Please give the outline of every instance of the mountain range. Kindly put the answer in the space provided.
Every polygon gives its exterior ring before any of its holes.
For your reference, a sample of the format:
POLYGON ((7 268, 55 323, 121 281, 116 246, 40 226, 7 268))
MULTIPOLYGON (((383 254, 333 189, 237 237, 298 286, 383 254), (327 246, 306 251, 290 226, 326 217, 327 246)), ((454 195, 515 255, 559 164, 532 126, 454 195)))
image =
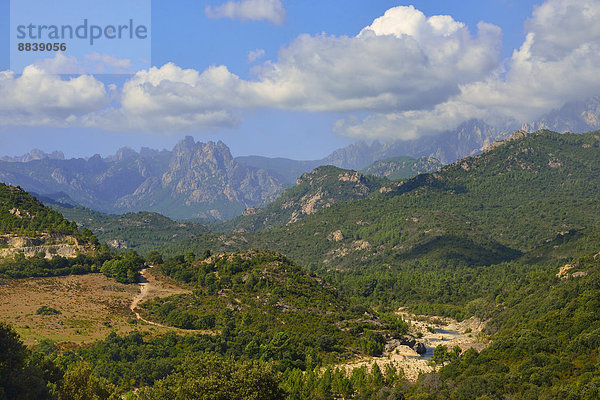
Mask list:
MULTIPOLYGON (((323 165, 332 165, 392 179, 399 179, 425 172, 433 172, 443 164, 450 164, 461 158, 478 154, 495 142, 506 138, 519 127, 515 122, 501 127, 491 126, 480 120, 471 120, 462 124, 456 129, 412 140, 367 143, 361 141, 333 152, 322 159, 305 161, 257 156, 233 157, 228 147, 222 142, 197 143, 189 136, 177 143, 171 151, 142 148, 139 153, 127 147, 118 150, 116 154, 103 158, 98 155, 89 158, 67 159, 58 151, 48 154, 36 149, 20 157, 3 157, 0 161, 0 182, 22 186, 25 190, 49 197, 58 192, 71 198, 73 203, 107 213, 121 213, 143 211, 158 212, 174 219, 194 219, 202 222, 231 219, 242 214, 245 209, 264 206, 275 200, 284 188, 293 186, 299 176, 323 165), (399 160, 401 156, 410 158, 399 160)), ((549 129, 559 132, 583 132, 600 128, 600 97, 594 97, 585 101, 570 103, 541 117, 538 121, 520 126, 527 131, 549 129)))
POLYGON ((258 205, 272 201, 285 185, 280 178, 264 170, 242 164, 232 157, 228 147, 222 142, 199 143, 189 136, 175 145, 172 151, 160 151, 144 148, 138 153, 129 148, 120 149, 115 156, 104 158, 97 155, 87 159, 71 159, 67 160, 50 157, 42 157, 26 162, 0 161, 0 180, 8 184, 19 185, 29 191, 44 195, 60 192, 67 195, 76 203, 102 212, 115 213, 144 210, 160 212, 170 217, 184 219, 197 218, 227 219, 240 214, 245 208, 258 205))
MULTIPOLYGON (((97 155, 87 159, 65 159, 54 154, 46 154, 37 150, 25 155, 0 162, 0 180, 8 184, 18 185, 42 198, 49 204, 72 206, 79 205, 106 213, 122 213, 144 211, 157 212, 175 219, 193 219, 204 222, 231 219, 249 209, 271 203, 285 188, 293 185, 300 175, 308 173, 314 168, 327 162, 322 160, 314 161, 299 161, 283 159, 269 159, 256 156, 233 158, 228 147, 222 142, 201 143, 188 136, 176 144, 172 151, 143 148, 139 153, 130 148, 122 148, 114 155, 103 158, 97 155)), ((389 160, 383 168, 380 164, 372 173, 383 177, 394 172, 398 176, 412 176, 420 172, 430 172, 442 166, 439 162, 419 160, 408 157, 396 165, 397 160, 389 160), (398 175, 400 168, 405 172, 398 175)))
POLYGON ((169 255, 190 248, 198 255, 208 249, 222 251, 239 251, 254 248, 274 248, 307 265, 351 269, 388 265, 410 265, 421 263, 425 265, 482 265, 523 258, 536 261, 539 256, 564 258, 593 244, 595 228, 600 227, 598 193, 600 186, 598 179, 600 138, 598 131, 584 134, 561 134, 545 131, 534 133, 519 131, 510 137, 491 146, 480 155, 468 157, 433 172, 402 180, 394 181, 331 166, 323 166, 301 176, 293 187, 287 189, 273 203, 261 208, 249 208, 242 215, 206 230, 194 225, 173 222, 145 213, 109 217, 68 205, 57 209, 70 219, 93 230, 102 241, 143 251, 158 246, 169 255), (162 239, 150 240, 153 235, 162 239))
MULTIPOLYGON (((100 234, 128 234, 130 250, 122 252, 100 246, 90 230, 77 227, 17 187, 0 185, 1 251, 10 252, 0 265, 3 286, 35 281, 14 278, 90 273, 97 270, 119 282, 132 282, 143 262, 152 263, 158 273, 186 285, 186 292, 142 302, 138 309, 143 318, 177 331, 166 335, 140 333, 146 326, 138 322, 130 335, 110 334, 107 338, 61 353, 59 347, 41 341, 39 347, 52 354, 43 362, 87 362, 98 367, 88 371, 117 387, 140 392, 164 388, 164 382, 171 382, 174 392, 192 378, 207 375, 193 370, 187 378, 175 382, 169 365, 185 365, 199 353, 265 362, 265 371, 275 368, 288 393, 301 393, 304 387, 326 387, 326 397, 316 390, 301 398, 349 398, 368 382, 404 379, 388 367, 374 367, 408 346, 418 353, 432 354, 429 365, 441 364, 412 383, 403 380, 395 387, 405 399, 418 399, 443 393, 457 399, 492 398, 579 398, 598 371, 598 307, 600 272, 600 199, 600 131, 578 134, 543 131, 531 133, 521 130, 481 152, 431 172, 398 181, 325 165, 303 175, 271 205, 251 211, 211 231, 197 224, 175 222, 155 213, 104 215, 75 206, 64 192, 47 198, 100 234), (400 305, 402 312, 452 317, 470 328, 438 328, 437 318, 427 319, 417 328, 396 316, 400 305), (67 242, 88 243, 96 250, 87 256, 76 249, 62 257, 47 257, 67 242), (372 378, 365 378, 366 367, 338 370, 337 366, 373 355, 372 378), (475 336, 478 347, 449 349, 454 335, 475 336), (12 243, 13 239, 49 240, 45 248, 12 243), (342 385, 331 381, 348 376, 353 379, 342 385), (437 337, 433 340, 427 339, 426 329, 437 337), (133 250, 145 251, 145 259, 133 250), (429 341, 416 345, 422 337, 429 341)), ((71 297, 67 305, 47 303, 32 317, 63 322, 71 297)), ((32 327, 22 312, 12 321, 26 334, 32 327)), ((374 398, 373 393, 381 393, 381 382, 361 398, 374 398)), ((402 160, 388 160, 382 164, 402 165, 402 160)), ((164 390, 152 398, 166 398, 164 390)), ((192 165, 199 155, 188 156, 192 165)), ((17 304, 9 310, 18 315, 17 304)))
MULTIPOLYGON (((438 171, 399 181, 372 181, 368 184, 361 182, 362 174, 351 171, 320 169, 299 180, 298 185, 288 190, 272 205, 229 221, 222 233, 189 240, 177 246, 199 252, 208 248, 223 251, 235 251, 253 248, 274 248, 305 264, 352 271, 386 265, 414 266, 419 265, 488 265, 532 255, 543 246, 546 255, 555 254, 568 258, 568 250, 555 252, 552 246, 577 241, 580 236, 589 237, 600 224, 599 182, 600 136, 598 132, 583 134, 562 134, 546 131, 531 133, 520 131, 479 155, 465 158, 438 171), (355 186, 344 186, 339 177, 353 176, 355 186), (330 201, 344 187, 345 201, 330 201)), ((585 247, 594 243, 585 243, 572 246, 585 247)))

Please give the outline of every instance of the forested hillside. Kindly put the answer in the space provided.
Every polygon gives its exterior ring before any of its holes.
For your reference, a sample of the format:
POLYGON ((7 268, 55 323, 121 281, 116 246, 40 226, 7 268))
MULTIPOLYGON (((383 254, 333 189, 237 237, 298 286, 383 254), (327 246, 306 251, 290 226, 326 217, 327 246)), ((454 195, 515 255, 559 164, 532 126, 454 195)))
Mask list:
POLYGON ((76 223, 68 221, 58 212, 48 207, 19 187, 10 186, 0 183, 0 278, 16 278, 54 276, 95 272, 102 272, 122 282, 135 282, 137 278, 137 271, 145 261, 134 252, 119 254, 100 244, 95 235, 87 228, 78 229, 76 223))
POLYGON ((233 230, 246 230, 250 231, 261 230, 266 228, 291 224, 322 209, 328 208, 336 204, 364 198, 384 186, 385 180, 372 176, 367 176, 355 171, 342 169, 332 166, 321 166, 308 173, 302 174, 298 179, 295 186, 286 190, 277 200, 263 208, 257 208, 247 209, 243 215, 223 224, 218 229, 222 231, 233 230))
POLYGON ((356 302, 352 302, 331 285, 313 274, 308 274, 282 255, 272 252, 252 250, 244 253, 219 254, 196 260, 193 255, 168 259, 159 267, 165 274, 192 285, 195 289, 193 293, 155 300, 143 304, 144 314, 148 319, 186 329, 219 329, 222 334, 236 337, 236 347, 245 348, 246 353, 266 360, 279 357, 274 355, 265 346, 275 335, 283 335, 289 343, 291 360, 284 361, 304 369, 309 355, 314 363, 317 359, 331 361, 341 357, 363 352, 372 355, 382 354, 383 333, 397 337, 407 332, 407 326, 398 318, 389 315, 382 320, 371 310, 356 302))
POLYGON ((599 134, 560 134, 542 131, 527 135, 518 135, 479 156, 466 158, 455 164, 443 168, 437 173, 420 175, 408 180, 384 184, 378 192, 362 200, 335 204, 285 226, 272 228, 258 234, 238 232, 213 243, 186 243, 182 247, 195 246, 228 249, 245 246, 276 249, 301 262, 320 266, 349 268, 358 265, 382 265, 393 260, 395 265, 416 262, 440 262, 447 265, 483 265, 516 258, 563 235, 591 229, 600 223, 600 201, 597 195, 600 185, 600 165, 599 134))
MULTIPOLYGON (((503 399, 511 398, 528 399, 595 399, 600 396, 600 385, 598 359, 598 346, 600 338, 600 285, 600 252, 579 258, 561 269, 549 269, 529 276, 528 281, 503 291, 492 303, 493 307, 488 312, 491 319, 487 330, 494 333, 492 345, 480 353, 469 351, 453 359, 449 356, 439 374, 439 379, 434 385, 415 388, 414 393, 429 393, 430 399, 473 399, 480 398, 503 399)), ((424 376, 420 383, 425 383, 428 378, 424 376)))
POLYGON ((43 234, 57 234, 78 236, 83 238, 78 231, 75 223, 67 221, 60 213, 54 211, 29 194, 19 187, 10 186, 0 183, 0 233, 5 234, 17 234, 35 236, 39 236, 43 234))
POLYGON ((193 222, 177 222, 157 213, 148 212, 128 213, 120 215, 105 214, 83 207, 67 207, 55 204, 51 207, 60 212, 71 221, 76 221, 78 225, 82 226, 94 232, 100 242, 107 244, 111 247, 119 249, 133 249, 139 252, 146 253, 157 248, 163 247, 171 243, 178 243, 184 240, 208 233, 208 229, 204 226, 193 222))
MULTIPOLYGON (((223 398, 468 400, 473 399, 596 399, 600 394, 598 359, 600 299, 600 133, 577 135, 542 131, 530 134, 520 132, 478 156, 466 158, 437 172, 399 181, 376 178, 327 166, 305 176, 275 204, 245 219, 253 224, 232 226, 230 232, 211 232, 199 227, 193 238, 187 228, 155 214, 144 213, 113 217, 86 214, 96 230, 123 231, 133 243, 150 243, 142 232, 147 225, 159 233, 158 247, 143 258, 132 251, 118 253, 104 248, 94 259, 76 258, 78 264, 52 269, 35 263, 63 262, 38 256, 24 260, 26 268, 2 276, 13 277, 87 272, 98 270, 120 282, 133 282, 145 260, 163 277, 185 288, 185 294, 145 300, 138 309, 144 319, 175 331, 162 336, 141 323, 139 332, 111 335, 88 346, 72 347, 44 342, 37 347, 43 354, 22 348, 14 331, 0 324, 1 337, 18 355, 11 373, 0 384, 5 393, 30 392, 38 398, 106 398, 125 395, 133 399, 205 399, 216 393, 223 398), (432 372, 422 373, 414 382, 398 367, 372 364, 387 359, 401 346, 416 348, 421 333, 398 315, 399 306, 405 312, 452 317, 460 321, 474 316, 486 326, 476 339, 483 345, 476 349, 439 345, 428 358, 432 372), (290 222, 294 211, 309 203, 314 210, 290 222), (361 357, 370 357, 362 367, 343 368, 361 357), (170 240, 170 232, 180 232, 185 240, 170 240)), ((7 221, 16 215, 9 210, 18 207, 20 215, 46 215, 51 226, 64 222, 19 189, 10 189, 23 200, 9 202, 7 221)), ((40 229, 27 226, 12 228, 44 235, 43 224, 40 229)))
MULTIPOLYGON (((422 374, 416 382, 407 381, 400 370, 394 368, 364 367, 348 370, 329 364, 330 356, 341 356, 345 341, 357 335, 381 344, 373 333, 375 320, 354 327, 347 334, 333 326, 334 334, 330 332, 318 340, 322 329, 332 322, 293 317, 294 310, 279 310, 279 322, 250 312, 244 293, 238 304, 234 296, 211 296, 202 283, 194 296, 205 293, 210 301, 205 305, 188 301, 173 303, 170 310, 197 310, 203 313, 221 301, 233 307, 220 307, 216 316, 214 333, 200 333, 182 336, 176 334, 154 337, 136 333, 124 336, 113 334, 91 346, 64 352, 50 344, 45 345, 46 356, 24 349, 11 329, 0 325, 0 338, 12 349, 13 361, 9 370, 0 363, 3 379, 0 386, 10 397, 17 393, 31 393, 40 398, 78 393, 96 394, 101 400, 132 387, 143 387, 132 398, 149 399, 172 398, 203 399, 215 392, 234 397, 286 399, 441 399, 563 399, 586 400, 596 399, 600 393, 597 362, 598 356, 600 253, 592 253, 559 268, 541 268, 520 273, 522 278, 504 286, 497 295, 482 297, 473 308, 475 313, 488 320, 487 332, 492 344, 482 351, 450 349, 442 344, 435 349, 431 364, 437 366, 437 372, 422 374)), ((245 254, 212 256, 200 262, 175 259, 165 262, 165 271, 191 283, 208 267, 217 273, 237 268, 241 271, 265 271, 260 266, 271 265, 274 271, 281 267, 308 284, 278 289, 271 279, 261 286, 259 277, 254 290, 246 282, 241 292, 264 295, 266 287, 281 300, 269 306, 275 310, 285 301, 302 298, 302 293, 310 294, 312 311, 325 312, 330 307, 341 315, 328 314, 332 321, 359 315, 359 308, 345 311, 331 289, 309 289, 313 284, 281 256, 271 253, 255 253, 248 259, 245 254)), ((163 303, 150 302, 145 308, 159 310, 171 304, 168 300, 163 303)), ((386 324, 400 332, 407 326, 397 320, 392 325, 386 324)), ((214 288, 223 287, 223 276, 214 288)))
POLYGON ((335 205, 282 228, 275 228, 255 238, 266 248, 277 248, 296 259, 328 265, 349 266, 362 257, 381 260, 390 255, 406 260, 427 257, 446 260, 450 263, 474 264, 513 258, 521 252, 529 251, 571 230, 584 230, 600 223, 600 201, 597 195, 600 189, 600 154, 598 134, 575 135, 540 132, 511 140, 479 156, 465 159, 444 168, 438 173, 419 176, 397 185, 389 184, 375 195, 363 200, 335 205), (326 240, 335 229, 341 231, 343 241, 326 240), (465 252, 454 250, 462 246, 469 249, 465 252))

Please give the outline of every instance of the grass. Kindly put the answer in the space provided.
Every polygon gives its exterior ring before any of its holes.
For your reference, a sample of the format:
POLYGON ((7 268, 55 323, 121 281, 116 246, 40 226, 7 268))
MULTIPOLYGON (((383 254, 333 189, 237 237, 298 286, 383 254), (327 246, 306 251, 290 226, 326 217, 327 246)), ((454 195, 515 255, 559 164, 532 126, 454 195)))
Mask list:
POLYGON ((69 342, 75 344, 81 344, 104 338, 111 332, 123 333, 138 330, 146 330, 158 335, 170 330, 149 325, 137 320, 129 308, 132 300, 139 292, 139 286, 121 284, 100 274, 89 274, 58 277, 21 279, 0 281, 0 321, 11 323, 26 345, 34 345, 46 339, 58 342, 69 342), (36 313, 43 306, 57 310, 61 314, 43 315, 36 313))

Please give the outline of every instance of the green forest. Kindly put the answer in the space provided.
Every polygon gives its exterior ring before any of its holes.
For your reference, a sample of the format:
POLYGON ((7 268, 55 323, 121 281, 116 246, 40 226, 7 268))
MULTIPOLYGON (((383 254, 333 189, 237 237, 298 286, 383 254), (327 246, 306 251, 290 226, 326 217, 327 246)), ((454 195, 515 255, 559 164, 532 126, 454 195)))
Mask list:
POLYGON ((89 229, 78 230, 76 223, 67 220, 59 213, 46 206, 41 202, 27 193, 19 187, 10 186, 0 183, 0 235, 12 234, 23 236, 31 236, 33 237, 48 233, 64 235, 71 235, 84 242, 92 241, 96 238, 89 229))
POLYGON ((600 396, 600 133, 566 134, 543 131, 506 141, 479 155, 416 177, 394 181, 326 167, 306 177, 263 210, 211 228, 175 222, 150 213, 108 216, 74 208, 88 223, 78 227, 18 188, 0 185, 2 234, 31 236, 67 234, 91 245, 92 251, 72 258, 16 255, 0 262, 0 280, 73 274, 102 273, 120 283, 134 284, 140 280, 140 270, 149 266, 160 276, 186 289, 186 293, 147 300, 138 307, 144 319, 175 329, 171 333, 155 335, 141 328, 132 333, 114 333, 86 345, 72 346, 46 341, 27 348, 13 327, 0 322, 0 399, 351 399, 468 400, 549 399, 592 400, 600 396), (396 313, 400 307, 415 314, 450 317, 460 322, 473 316, 485 322, 484 334, 489 345, 481 350, 452 348, 440 343, 429 360, 432 370, 411 381, 402 369, 370 363, 356 368, 347 367, 349 360, 384 360, 388 342, 419 340, 419 333, 396 313), (304 196, 325 193, 336 201, 288 224, 291 209, 302 208, 304 196), (101 231, 104 222, 110 229, 102 232, 102 242, 109 241, 111 233, 125 233, 132 249, 115 249, 101 243, 91 231, 101 231), (356 176, 351 186, 339 176, 356 176))

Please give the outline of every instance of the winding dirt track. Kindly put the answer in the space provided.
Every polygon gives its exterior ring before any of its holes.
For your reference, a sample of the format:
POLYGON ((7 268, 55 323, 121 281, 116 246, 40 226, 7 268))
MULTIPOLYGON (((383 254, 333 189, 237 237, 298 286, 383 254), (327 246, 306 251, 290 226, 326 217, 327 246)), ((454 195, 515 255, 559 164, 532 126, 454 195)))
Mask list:
POLYGON ((135 314, 137 319, 149 324, 157 326, 166 327, 166 326, 161 324, 150 321, 143 318, 136 310, 138 304, 144 300, 145 300, 148 295, 150 287, 150 283, 147 278, 147 269, 143 269, 145 270, 140 271, 140 292, 134 297, 130 306, 131 311, 135 314))
POLYGON ((150 267, 140 271, 140 291, 133 299, 130 306, 130 310, 135 314, 137 319, 151 325, 178 330, 178 328, 171 327, 144 319, 136 309, 139 303, 151 297, 165 297, 177 294, 188 293, 191 291, 180 288, 162 281, 157 280, 155 276, 149 272, 155 267, 150 267))
POLYGON ((129 308, 135 315, 137 319, 151 325, 182 333, 199 333, 213 335, 217 333, 215 331, 207 330, 183 329, 162 324, 148 320, 142 317, 138 311, 136 311, 138 305, 142 302, 151 298, 158 297, 166 297, 179 294, 191 293, 191 290, 182 288, 172 284, 163 279, 158 279, 153 272, 155 266, 140 270, 140 292, 133 298, 129 308))

